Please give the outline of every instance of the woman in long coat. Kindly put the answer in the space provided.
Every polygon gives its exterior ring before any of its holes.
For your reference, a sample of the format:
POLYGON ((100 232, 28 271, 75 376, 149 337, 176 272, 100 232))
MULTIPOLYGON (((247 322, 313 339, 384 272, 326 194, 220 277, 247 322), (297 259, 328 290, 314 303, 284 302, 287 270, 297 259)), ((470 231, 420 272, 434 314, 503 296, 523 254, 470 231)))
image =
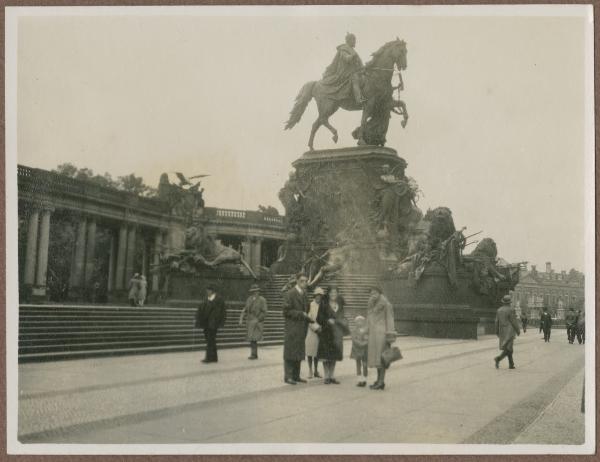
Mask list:
POLYGON ((246 319, 247 333, 247 339, 250 343, 251 349, 251 354, 248 359, 253 360, 258 359, 257 350, 257 342, 263 339, 263 327, 267 312, 267 303, 264 297, 259 294, 261 288, 255 283, 250 289, 250 295, 247 300, 244 308, 240 316, 239 324, 243 326, 244 318, 246 319))
POLYGON ((382 293, 381 287, 372 287, 370 297, 368 302, 367 321, 369 334, 367 359, 368 367, 377 369, 377 381, 370 386, 371 389, 384 389, 385 368, 382 361, 381 356, 384 351, 390 347, 391 337, 395 335, 395 328, 393 310, 392 305, 382 293))
POLYGON ((334 375, 336 362, 343 360, 343 336, 349 334, 348 322, 345 317, 345 313, 344 309, 345 301, 338 292, 337 288, 333 287, 329 290, 329 296, 322 306, 316 321, 321 327, 318 352, 318 357, 323 363, 325 374, 324 384, 339 384, 340 382, 335 379, 334 375))

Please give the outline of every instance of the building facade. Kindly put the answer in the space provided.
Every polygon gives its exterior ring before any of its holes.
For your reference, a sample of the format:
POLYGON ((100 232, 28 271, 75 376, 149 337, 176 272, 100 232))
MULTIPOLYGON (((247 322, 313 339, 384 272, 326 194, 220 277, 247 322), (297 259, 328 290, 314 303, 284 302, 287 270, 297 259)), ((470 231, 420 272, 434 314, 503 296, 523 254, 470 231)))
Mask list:
MULTIPOLYGON (((52 172, 18 165, 18 223, 19 231, 18 254, 19 287, 22 300, 86 301, 102 302, 111 298, 118 299, 126 295, 129 280, 136 273, 147 275, 149 292, 158 290, 158 276, 152 266, 158 264, 161 252, 173 253, 183 249, 186 221, 172 212, 168 203, 160 198, 148 198, 68 177, 52 172)), ((284 218, 259 212, 205 207, 202 211, 202 221, 207 234, 240 251, 253 269, 271 265, 277 257, 277 249, 285 239, 284 218)))
POLYGON ((547 262, 544 272, 539 272, 534 264, 528 269, 523 270, 520 276, 520 281, 513 291, 512 303, 518 314, 526 310, 531 318, 539 318, 540 311, 544 306, 548 307, 551 314, 557 319, 564 319, 565 311, 572 307, 576 310, 584 310, 584 299, 585 279, 582 273, 573 269, 568 272, 564 271, 556 272, 552 269, 551 262, 547 262))

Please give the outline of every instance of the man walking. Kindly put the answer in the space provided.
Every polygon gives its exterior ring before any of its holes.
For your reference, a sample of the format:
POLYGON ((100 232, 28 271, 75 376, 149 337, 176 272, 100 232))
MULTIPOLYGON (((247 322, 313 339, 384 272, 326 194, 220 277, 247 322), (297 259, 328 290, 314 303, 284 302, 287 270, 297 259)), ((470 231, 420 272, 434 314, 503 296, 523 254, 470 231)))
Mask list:
POLYGON ((552 318, 548 311, 548 307, 544 307, 540 319, 540 328, 544 333, 544 341, 549 343, 551 334, 552 322, 552 318))
POLYGON ((250 295, 247 300, 244 308, 240 316, 239 325, 242 326, 244 322, 244 318, 246 319, 247 333, 247 338, 250 343, 251 350, 251 354, 248 359, 250 360, 254 360, 258 359, 257 350, 257 341, 262 340, 263 332, 263 324, 267 314, 267 303, 264 297, 260 296, 260 287, 254 283, 250 289, 250 295))
POLYGON ((209 285, 206 290, 207 297, 199 307, 196 318, 196 328, 204 328, 204 333, 206 344, 206 348, 205 359, 201 362, 206 363, 215 363, 218 361, 216 337, 218 329, 224 326, 226 319, 226 312, 225 303, 222 297, 217 292, 215 285, 209 285))
POLYGON ((301 361, 305 359, 305 340, 308 324, 310 319, 307 313, 309 304, 307 292, 308 277, 301 273, 296 276, 296 285, 284 294, 283 301, 283 313, 285 321, 283 357, 284 355, 284 380, 286 384, 295 385, 299 382, 306 383, 306 380, 300 378, 300 373, 301 361))
POLYGON ((573 344, 576 333, 578 317, 577 313, 574 310, 571 306, 566 314, 565 320, 569 344, 573 344))
POLYGON ((497 370, 499 367, 499 362, 506 357, 508 357, 509 365, 509 369, 515 369, 513 358, 513 344, 515 336, 520 334, 520 329, 517 320, 515 311, 511 306, 511 299, 510 295, 506 295, 501 299, 502 305, 497 311, 495 322, 496 333, 499 339, 499 349, 503 351, 500 355, 494 358, 495 366, 497 370))
POLYGON ((527 314, 526 310, 523 309, 522 308, 520 317, 523 331, 523 333, 526 333, 527 328, 528 324, 528 312, 527 314))
POLYGON ((578 311, 577 332, 577 339, 579 344, 585 344, 585 314, 580 311, 578 311))

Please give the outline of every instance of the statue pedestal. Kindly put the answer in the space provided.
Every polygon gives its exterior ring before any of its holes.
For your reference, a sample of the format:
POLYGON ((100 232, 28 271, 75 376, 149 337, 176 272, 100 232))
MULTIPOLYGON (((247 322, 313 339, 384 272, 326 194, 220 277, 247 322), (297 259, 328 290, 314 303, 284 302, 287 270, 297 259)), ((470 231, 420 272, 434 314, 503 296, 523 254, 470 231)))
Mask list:
POLYGON ((346 148, 308 151, 293 163, 295 174, 281 191, 280 197, 290 199, 285 203, 290 231, 296 238, 292 245, 297 249, 288 257, 295 261, 291 264, 300 270, 304 261, 312 255, 322 255, 325 251, 347 245, 355 246, 352 254, 346 258, 348 266, 346 270, 351 272, 378 273, 382 270, 381 253, 381 231, 378 227, 377 215, 378 211, 377 201, 380 195, 380 178, 386 165, 392 170, 405 167, 406 163, 392 148, 373 146, 360 146, 346 148))

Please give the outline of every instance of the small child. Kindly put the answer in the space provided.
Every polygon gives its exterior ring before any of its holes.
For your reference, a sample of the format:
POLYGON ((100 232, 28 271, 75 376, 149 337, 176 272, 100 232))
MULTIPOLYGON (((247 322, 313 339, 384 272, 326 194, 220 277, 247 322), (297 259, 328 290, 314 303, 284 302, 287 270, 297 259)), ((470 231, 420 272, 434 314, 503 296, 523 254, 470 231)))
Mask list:
POLYGON ((356 359, 356 367, 358 379, 357 387, 365 387, 367 383, 367 375, 368 371, 367 366, 368 331, 365 317, 359 315, 354 319, 355 327, 352 336, 352 348, 350 358, 356 359))

